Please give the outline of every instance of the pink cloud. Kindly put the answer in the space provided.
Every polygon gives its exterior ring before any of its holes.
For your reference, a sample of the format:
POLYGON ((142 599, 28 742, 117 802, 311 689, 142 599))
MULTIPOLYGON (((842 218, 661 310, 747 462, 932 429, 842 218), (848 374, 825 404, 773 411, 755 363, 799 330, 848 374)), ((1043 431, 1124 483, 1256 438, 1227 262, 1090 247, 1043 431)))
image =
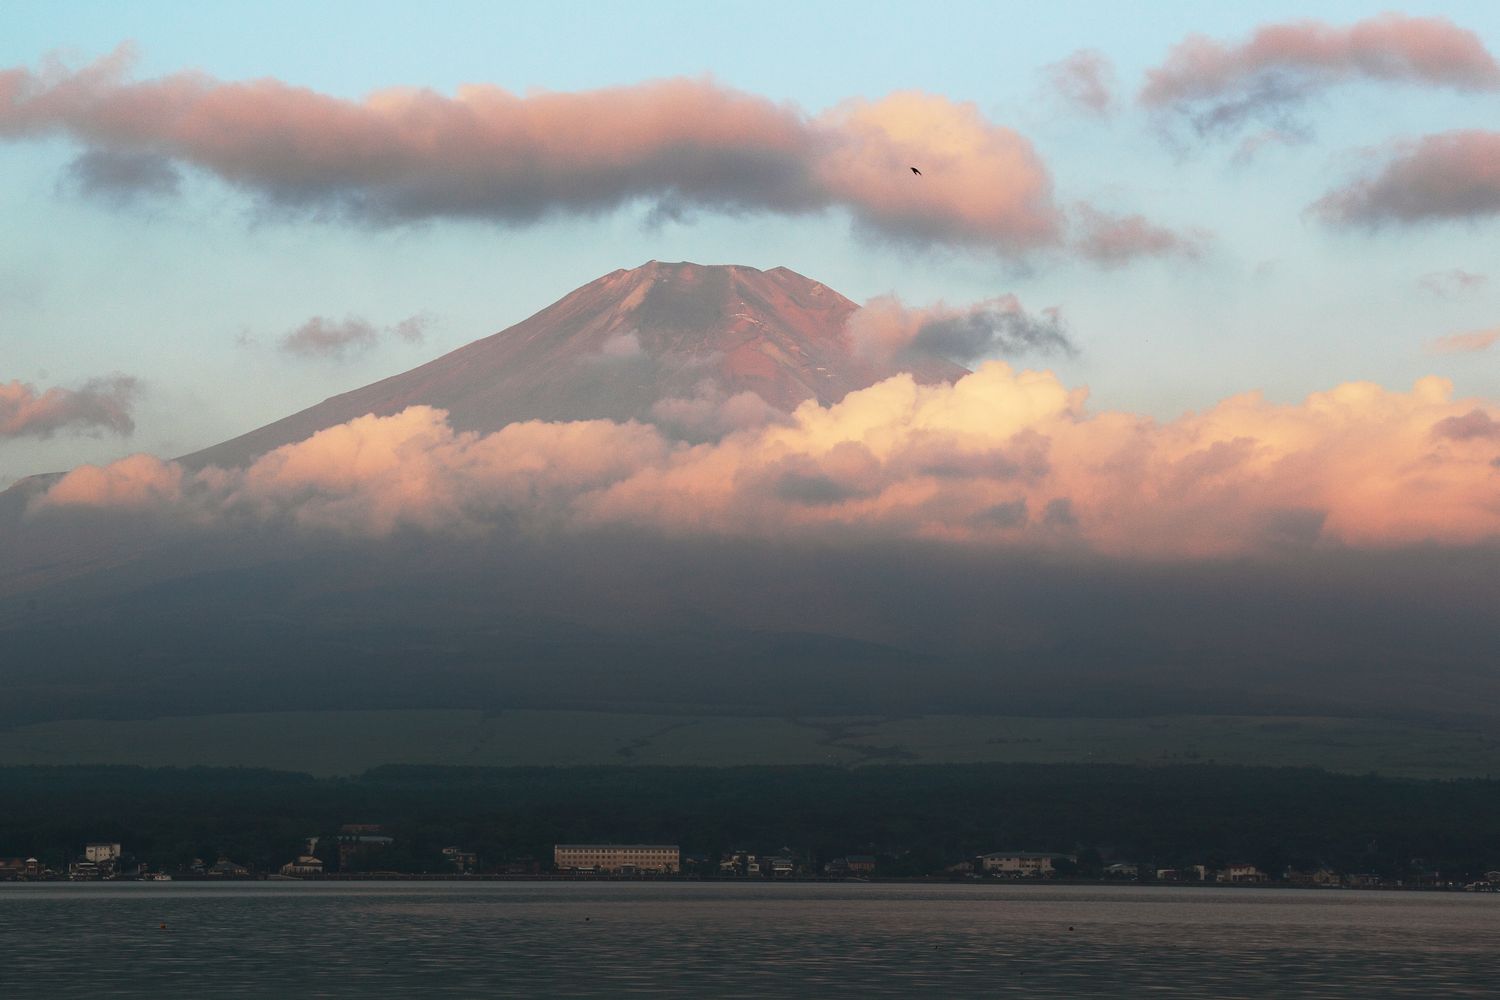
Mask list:
POLYGON ((1446 87, 1466 91, 1500 90, 1500 68, 1477 35, 1445 18, 1384 13, 1341 28, 1313 19, 1263 25, 1244 42, 1229 45, 1200 35, 1190 35, 1177 45, 1161 66, 1149 71, 1139 99, 1147 107, 1171 109, 1188 117, 1200 131, 1231 127, 1253 117, 1279 114, 1317 92, 1342 82, 1361 79, 1446 87))
POLYGON ((1183 233, 1154 224, 1139 214, 1117 215, 1104 212, 1082 203, 1075 210, 1082 233, 1074 240, 1074 250, 1081 256, 1106 267, 1119 267, 1141 257, 1175 257, 1194 259, 1201 257, 1209 240, 1208 234, 1200 230, 1183 233))
MULTIPOLYGON (((382 331, 369 321, 358 316, 349 316, 340 321, 321 316, 312 317, 279 339, 278 346, 285 353, 299 357, 340 360, 369 351, 377 345, 383 332, 409 343, 418 343, 425 339, 426 329, 430 321, 424 314, 414 314, 382 331)), ((253 341, 243 334, 236 341, 248 347, 253 341)))
POLYGON ((557 213, 588 215, 643 201, 668 216, 695 209, 802 214, 844 208, 861 229, 888 239, 978 247, 1014 255, 1058 244, 1061 224, 1048 170, 1025 136, 985 119, 973 104, 906 91, 874 101, 851 100, 817 116, 703 79, 670 79, 582 92, 517 95, 489 85, 468 85, 449 96, 423 89, 390 89, 353 102, 267 79, 234 84, 191 72, 135 83, 126 78, 131 54, 124 49, 79 71, 12 69, 0 72, 0 136, 70 135, 94 150, 149 162, 161 177, 174 163, 200 167, 282 209, 343 216, 379 224, 450 216, 524 225, 557 213))
POLYGON ((1437 354, 1475 353, 1487 350, 1500 340, 1500 327, 1442 336, 1428 344, 1428 353, 1437 354))
POLYGON ((1373 176, 1359 179, 1332 191, 1313 204, 1310 210, 1330 223, 1374 226, 1387 222, 1406 223, 1479 218, 1500 214, 1500 132, 1468 130, 1436 134, 1400 144, 1373 176))
POLYGON ((341 533, 386 535, 402 527, 464 531, 502 514, 541 524, 566 517, 573 497, 660 461, 667 445, 652 427, 603 421, 512 424, 490 435, 454 432, 442 411, 415 405, 391 417, 365 416, 268 453, 243 472, 208 470, 198 478, 216 492, 224 509, 341 533))
POLYGON ((1110 60, 1098 50, 1086 49, 1074 52, 1064 59, 1045 68, 1044 73, 1050 87, 1068 103, 1091 114, 1102 117, 1112 111, 1114 106, 1114 71, 1110 60))
POLYGON ((1454 542, 1493 538, 1500 529, 1489 450, 1474 442, 1446 441, 1435 450, 1429 431, 1435 420, 1473 410, 1474 404, 1455 404, 1442 380, 1423 380, 1407 395, 1356 382, 1313 396, 1298 406, 1276 406, 1250 394, 1162 425, 1129 413, 1087 414, 1082 393, 1067 389, 1047 372, 1021 372, 995 362, 951 386, 921 387, 903 376, 851 395, 833 407, 802 406, 791 424, 672 455, 665 467, 647 469, 579 502, 593 522, 645 522, 660 528, 753 534, 836 528, 979 543, 1065 544, 1134 555, 1204 555, 1251 551, 1286 542, 1292 511, 1308 532, 1303 544, 1384 545, 1432 539, 1454 542))
POLYGON ((132 376, 115 375, 87 380, 78 390, 55 387, 40 392, 32 385, 15 380, 0 384, 0 438, 29 436, 47 439, 60 431, 88 432, 107 431, 122 435, 129 435, 134 429, 132 412, 140 387, 138 380, 132 376))
POLYGON ((455 433, 441 411, 415 406, 391 418, 364 417, 271 452, 247 470, 195 472, 140 456, 107 467, 75 469, 38 502, 33 517, 57 507, 156 505, 231 525, 238 519, 293 525, 303 530, 381 537, 402 530, 559 532, 623 525, 677 535, 773 538, 841 531, 876 537, 934 539, 973 545, 1060 547, 1153 558, 1210 557, 1310 546, 1379 547, 1426 542, 1465 544, 1500 539, 1494 442, 1500 405, 1454 398, 1446 380, 1426 377, 1404 393, 1351 382, 1293 404, 1274 404, 1250 393, 1164 423, 1123 411, 1089 412, 1084 390, 1066 388, 1055 375, 992 362, 953 384, 921 385, 905 374, 851 394, 832 407, 806 402, 785 421, 749 426, 696 446, 672 441, 651 425, 602 421, 515 424, 489 435, 455 433))
POLYGON ((374 346, 378 339, 377 331, 368 321, 355 317, 349 317, 342 321, 336 321, 320 316, 315 316, 281 338, 279 345, 284 352, 306 357, 343 358, 352 353, 364 352, 374 346))
POLYGON ((1418 282, 1419 287, 1435 295, 1446 297, 1457 294, 1476 291, 1488 283, 1488 275, 1470 272, 1460 268, 1453 268, 1448 270, 1431 272, 1422 276, 1418 282))
POLYGON ((877 233, 896 239, 989 246, 1016 253, 1053 244, 1059 239, 1061 218, 1053 202, 1051 176, 1028 140, 1010 129, 987 122, 974 104, 906 90, 877 101, 850 100, 815 119, 818 151, 813 171, 836 202, 852 207, 857 221, 877 233), (922 177, 909 172, 912 165, 922 170, 922 177))

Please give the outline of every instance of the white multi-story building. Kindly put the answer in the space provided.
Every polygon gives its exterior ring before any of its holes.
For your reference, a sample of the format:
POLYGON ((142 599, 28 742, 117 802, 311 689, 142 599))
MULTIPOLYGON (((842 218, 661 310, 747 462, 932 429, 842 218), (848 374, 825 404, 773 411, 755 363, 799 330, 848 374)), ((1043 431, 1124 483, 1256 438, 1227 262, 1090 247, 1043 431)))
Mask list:
POLYGON ((1019 877, 1048 877, 1054 873, 1053 860, 1062 856, 1074 861, 1073 855, 1037 852, 995 852, 979 856, 984 872, 1019 877))
POLYGON ((283 865, 279 870, 282 875, 292 877, 303 877, 318 876, 324 874, 324 865, 320 858, 312 855, 301 855, 296 860, 283 865))
POLYGON ((85 848, 85 859, 96 864, 115 861, 121 857, 122 852, 121 843, 88 843, 85 848))
POLYGON ((1232 863, 1219 873, 1219 882, 1242 883, 1256 883, 1269 881, 1267 875, 1260 870, 1254 864, 1246 863, 1232 863))
POLYGON ((604 844, 559 844, 554 847, 554 865, 559 870, 584 870, 605 872, 650 871, 665 873, 677 873, 680 869, 680 851, 677 845, 634 844, 630 845, 604 844))

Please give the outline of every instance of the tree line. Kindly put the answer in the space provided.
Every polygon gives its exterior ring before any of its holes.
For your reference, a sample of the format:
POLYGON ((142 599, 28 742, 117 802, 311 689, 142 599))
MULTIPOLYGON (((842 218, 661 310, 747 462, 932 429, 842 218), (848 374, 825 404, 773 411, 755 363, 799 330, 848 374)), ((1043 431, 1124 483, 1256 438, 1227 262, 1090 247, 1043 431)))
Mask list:
POLYGON ((738 849, 767 852, 788 848, 814 862, 853 853, 880 855, 884 875, 925 875, 980 853, 1001 850, 1068 852, 1087 865, 1118 858, 1160 867, 1248 862, 1274 874, 1290 865, 1397 876, 1417 865, 1461 877, 1500 867, 1500 781, 1415 781, 1329 773, 1314 769, 1189 765, 1165 766, 978 764, 702 768, 680 767, 495 768, 387 766, 345 779, 241 768, 0 767, 0 856, 37 856, 52 864, 91 841, 117 841, 152 867, 169 869, 221 855, 266 872, 300 854, 308 836, 332 837, 344 823, 379 824, 394 840, 380 867, 415 872, 444 870, 443 846, 477 852, 484 867, 527 856, 546 865, 557 842, 667 842, 706 859, 738 849))

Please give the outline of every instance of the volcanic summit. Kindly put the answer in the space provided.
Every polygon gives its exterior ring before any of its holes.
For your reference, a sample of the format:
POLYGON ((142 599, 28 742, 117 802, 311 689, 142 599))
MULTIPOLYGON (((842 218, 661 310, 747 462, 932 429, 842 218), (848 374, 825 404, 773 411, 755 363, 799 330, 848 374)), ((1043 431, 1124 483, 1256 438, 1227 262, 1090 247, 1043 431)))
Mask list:
POLYGON ((522 322, 406 372, 338 396, 236 438, 184 457, 189 466, 239 466, 279 446, 367 414, 389 416, 417 403, 443 408, 458 431, 491 432, 515 421, 600 419, 658 421, 674 401, 724 399, 750 391, 775 410, 789 411, 808 398, 826 404, 904 370, 923 383, 953 381, 967 370, 935 355, 907 357, 899 365, 875 363, 853 352, 845 323, 859 306, 834 290, 781 266, 764 271, 749 266, 651 262, 632 270, 618 270, 586 284, 522 322))

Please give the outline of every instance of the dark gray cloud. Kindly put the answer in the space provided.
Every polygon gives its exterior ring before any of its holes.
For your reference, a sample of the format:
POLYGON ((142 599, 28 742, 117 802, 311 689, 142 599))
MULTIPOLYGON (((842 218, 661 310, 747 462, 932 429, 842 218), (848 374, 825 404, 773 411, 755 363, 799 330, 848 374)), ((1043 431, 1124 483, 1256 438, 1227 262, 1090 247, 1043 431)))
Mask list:
POLYGON ((851 442, 842 442, 821 456, 795 455, 771 464, 762 475, 769 480, 771 493, 776 499, 794 504, 813 507, 827 506, 878 493, 883 485, 881 464, 867 448, 851 442))
POLYGON ((179 172, 171 160, 162 154, 95 148, 86 151, 73 160, 67 171, 67 185, 82 195, 121 204, 129 203, 143 197, 165 197, 177 194, 180 182, 179 172))
MULTIPOLYGON (((283 352, 305 358, 341 360, 367 352, 375 347, 383 334, 410 343, 422 343, 433 320, 425 312, 408 317, 388 327, 380 328, 362 317, 350 316, 338 321, 322 316, 314 316, 278 340, 278 345, 283 352)), ((245 347, 253 344, 255 340, 242 333, 235 341, 245 347)))
POLYGON ((786 472, 777 479, 775 489, 777 497, 790 502, 811 505, 819 505, 839 503, 859 495, 860 491, 837 481, 833 477, 819 473, 786 472))
POLYGON ((343 359, 351 355, 365 352, 374 347, 378 340, 376 328, 367 321, 356 317, 348 317, 341 321, 315 316, 281 338, 278 343, 283 352, 302 357, 343 359))
POLYGON ((1049 526, 1060 528, 1068 528, 1075 527, 1078 523, 1071 499, 1067 497, 1060 497, 1047 502, 1043 512, 1043 523, 1049 526))
POLYGON ((392 328, 394 335, 409 343, 421 343, 425 341, 428 330, 432 322, 431 317, 424 313, 410 316, 396 323, 392 328))
POLYGON ((1280 510, 1267 512, 1263 519, 1263 532, 1265 541, 1274 546, 1288 546, 1296 548, 1303 548, 1314 543, 1320 536, 1328 514, 1326 510, 1311 508, 1288 508, 1280 510))
POLYGON ((1339 84, 1354 81, 1374 81, 1482 92, 1500 89, 1500 67, 1477 34, 1441 17, 1415 17, 1387 12, 1343 27, 1309 19, 1261 25, 1243 42, 1227 44, 1199 35, 1190 35, 1175 47, 1161 65, 1148 71, 1140 97, 1142 105, 1186 120, 1198 134, 1230 132, 1248 121, 1262 121, 1278 127, 1294 126, 1292 115, 1299 106, 1339 84))
POLYGON ((89 380, 77 389, 55 387, 39 392, 34 385, 17 380, 0 384, 0 438, 32 437, 49 438, 61 431, 80 433, 109 432, 126 436, 134 430, 133 409, 141 390, 140 380, 132 376, 115 374, 89 380))
POLYGON ((1013 447, 1002 450, 968 451, 939 450, 930 455, 918 450, 914 456, 916 470, 919 474, 944 478, 981 478, 985 479, 1033 481, 1044 477, 1049 469, 1046 440, 1034 434, 1023 433, 1022 438, 1040 438, 1036 441, 1026 440, 1013 442, 1013 447))
POLYGON ((1433 426, 1433 434, 1438 437, 1461 441, 1500 439, 1500 422, 1492 418, 1483 410, 1476 408, 1462 415, 1449 417, 1439 421, 1433 426))
POLYGON ((919 326, 909 349, 942 357, 964 364, 989 356, 1012 356, 1030 353, 1059 353, 1071 355, 1078 353, 1059 311, 1054 308, 1045 309, 1039 314, 1028 313, 1015 302, 998 301, 983 304, 965 312, 928 319, 919 326))
POLYGON ((983 512, 982 519, 989 524, 997 527, 1006 528, 1024 526, 1028 521, 1027 503, 1023 497, 1015 500, 996 504, 983 512))
POLYGON ((1267 72, 1244 83, 1234 95, 1198 102, 1183 101, 1177 104, 1175 109, 1199 136, 1234 132, 1249 122, 1259 122, 1278 133, 1297 134, 1305 131, 1295 112, 1320 85, 1299 75, 1273 71, 1267 72))
POLYGON ((1031 314, 1014 294, 1007 294, 965 306, 951 306, 943 302, 928 306, 909 306, 893 295, 877 296, 849 315, 844 328, 857 355, 883 363, 910 363, 925 357, 938 357, 963 365, 996 355, 1011 356, 1028 353, 1078 353, 1059 310, 1053 306, 1031 314))

